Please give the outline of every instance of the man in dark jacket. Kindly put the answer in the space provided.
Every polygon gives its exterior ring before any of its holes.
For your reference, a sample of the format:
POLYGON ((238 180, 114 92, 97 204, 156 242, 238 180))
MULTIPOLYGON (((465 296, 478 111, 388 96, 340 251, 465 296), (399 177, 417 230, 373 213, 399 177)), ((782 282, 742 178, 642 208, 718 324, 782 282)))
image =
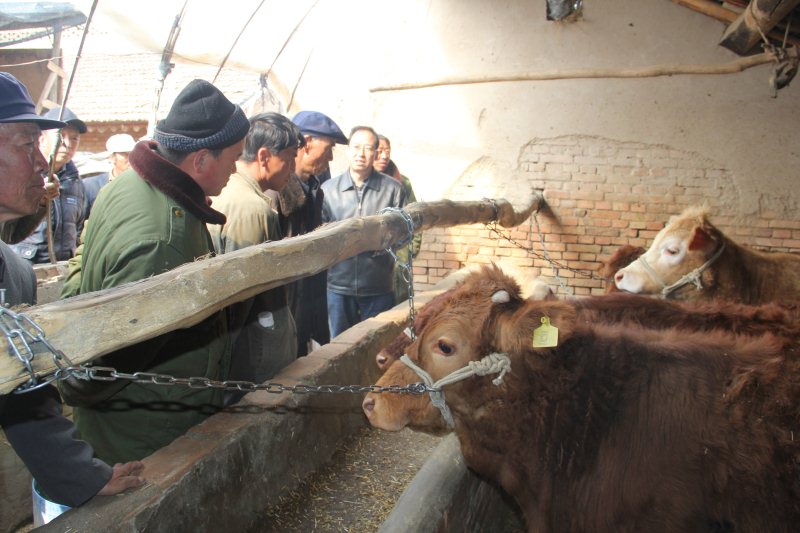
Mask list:
MULTIPOLYGON (((112 467, 93 457, 93 449, 85 442, 77 439, 75 426, 61 414, 61 403, 54 387, 47 386, 32 392, 0 396, 0 423, 10 443, 37 481, 40 490, 57 503, 70 506, 80 505, 95 495, 111 495, 145 483, 139 476, 143 468, 142 463, 136 462, 112 467)), ((10 74, 0 71, 0 222, 17 220, 36 211, 43 196, 47 164, 37 146, 41 129, 64 127, 63 123, 38 117, 26 88, 10 74)), ((21 304, 35 304, 36 280, 31 265, 13 253, 6 244, 0 241, 0 305, 5 307, 21 304)))
MULTIPOLYGON (((405 193, 402 185, 391 177, 376 171, 373 166, 379 142, 377 133, 371 127, 357 126, 351 132, 349 142, 350 168, 341 175, 321 185, 324 196, 322 216, 322 222, 338 221, 357 216, 373 215, 382 209, 389 207, 402 208, 405 204, 405 193)), ((380 252, 365 252, 332 266, 328 271, 327 284, 328 310, 331 336, 334 337, 360 321, 378 314, 394 306, 393 281, 394 260, 390 255, 380 252)))
MULTIPOLYGON (((54 251, 56 260, 65 261, 74 256, 78 238, 83 226, 84 188, 76 166, 72 161, 80 143, 80 136, 88 131, 86 125, 69 108, 65 108, 61 119, 68 125, 60 130, 60 141, 56 147, 59 132, 55 130, 43 131, 40 141, 41 151, 48 157, 53 156, 55 175, 59 182, 60 194, 51 204, 51 213, 54 251)), ((12 246, 16 253, 33 263, 50 263, 47 239, 47 220, 42 220, 33 232, 21 242, 12 246)), ((56 107, 45 113, 44 118, 51 120, 57 120, 62 108, 56 107)))
MULTIPOLYGON (((332 159, 334 144, 347 144, 347 139, 337 124, 323 113, 312 111, 300 111, 292 120, 299 129, 305 141, 305 145, 298 149, 295 165, 295 173, 281 192, 269 190, 264 193, 271 198, 278 212, 283 238, 306 234, 320 226, 324 195, 321 189, 320 177, 325 174, 332 159)), ((326 285, 327 271, 323 272, 286 284, 288 302, 297 326, 298 356, 303 356, 313 350, 314 346, 328 343, 330 338, 327 309, 326 285)))

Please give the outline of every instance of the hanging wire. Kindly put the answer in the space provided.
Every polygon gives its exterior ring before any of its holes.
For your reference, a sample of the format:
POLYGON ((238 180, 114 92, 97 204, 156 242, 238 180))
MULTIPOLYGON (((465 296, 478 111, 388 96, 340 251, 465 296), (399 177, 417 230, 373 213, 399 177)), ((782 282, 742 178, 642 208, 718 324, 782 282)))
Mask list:
POLYGON ((256 14, 261 8, 263 6, 264 0, 261 1, 256 8, 252 13, 238 34, 235 39, 222 61, 213 79, 212 78, 212 83, 216 82, 217 78, 221 72, 229 57, 239 40, 242 35, 256 14))

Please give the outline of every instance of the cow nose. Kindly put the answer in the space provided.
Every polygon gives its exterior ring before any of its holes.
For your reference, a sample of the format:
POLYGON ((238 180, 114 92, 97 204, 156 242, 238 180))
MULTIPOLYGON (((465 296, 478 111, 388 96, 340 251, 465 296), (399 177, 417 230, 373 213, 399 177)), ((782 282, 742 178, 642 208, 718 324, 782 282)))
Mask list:
POLYGON ((617 285, 622 281, 624 277, 624 273, 622 271, 618 271, 615 275, 614 278, 615 282, 617 285))
POLYGON ((376 355, 376 362, 378 367, 382 370, 383 370, 385 365, 386 365, 388 359, 387 358, 383 353, 380 353, 376 355))
POLYGON ((362 404, 362 408, 367 416, 372 412, 375 406, 375 399, 370 396, 366 396, 362 404))

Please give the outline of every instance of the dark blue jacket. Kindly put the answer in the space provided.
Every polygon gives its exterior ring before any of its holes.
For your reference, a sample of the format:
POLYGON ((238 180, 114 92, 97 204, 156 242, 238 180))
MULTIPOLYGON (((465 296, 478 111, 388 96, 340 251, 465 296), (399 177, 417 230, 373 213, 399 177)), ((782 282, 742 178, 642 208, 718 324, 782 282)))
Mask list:
POLYGON ((84 193, 85 191, 84 202, 84 212, 83 210, 84 221, 89 219, 90 212, 100 190, 103 187, 109 183, 109 172, 106 172, 83 179, 84 193))
MULTIPOLYGON (((84 188, 77 169, 71 160, 57 174, 60 184, 60 196, 52 202, 51 216, 53 227, 53 238, 54 252, 58 261, 67 260, 74 256, 78 238, 83 227, 84 219, 84 188)), ((46 263, 50 261, 47 243, 47 220, 42 220, 35 230, 26 238, 17 244, 12 245, 12 249, 22 257, 34 263, 46 263)))

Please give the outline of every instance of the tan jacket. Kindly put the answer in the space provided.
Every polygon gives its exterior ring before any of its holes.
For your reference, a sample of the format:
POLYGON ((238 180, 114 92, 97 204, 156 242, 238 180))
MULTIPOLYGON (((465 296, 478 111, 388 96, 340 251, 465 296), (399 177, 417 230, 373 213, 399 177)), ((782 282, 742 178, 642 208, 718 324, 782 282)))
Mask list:
MULTIPOLYGON (((262 382, 270 378, 297 357, 297 338, 295 322, 288 308, 284 286, 267 291, 231 307, 231 331, 234 344, 231 365, 230 379, 262 382)), ((229 182, 218 197, 212 198, 212 207, 228 216, 224 226, 209 226, 216 253, 226 253, 257 244, 281 238, 277 212, 272 207, 271 202, 254 180, 244 175, 237 173, 232 175, 229 182)))

